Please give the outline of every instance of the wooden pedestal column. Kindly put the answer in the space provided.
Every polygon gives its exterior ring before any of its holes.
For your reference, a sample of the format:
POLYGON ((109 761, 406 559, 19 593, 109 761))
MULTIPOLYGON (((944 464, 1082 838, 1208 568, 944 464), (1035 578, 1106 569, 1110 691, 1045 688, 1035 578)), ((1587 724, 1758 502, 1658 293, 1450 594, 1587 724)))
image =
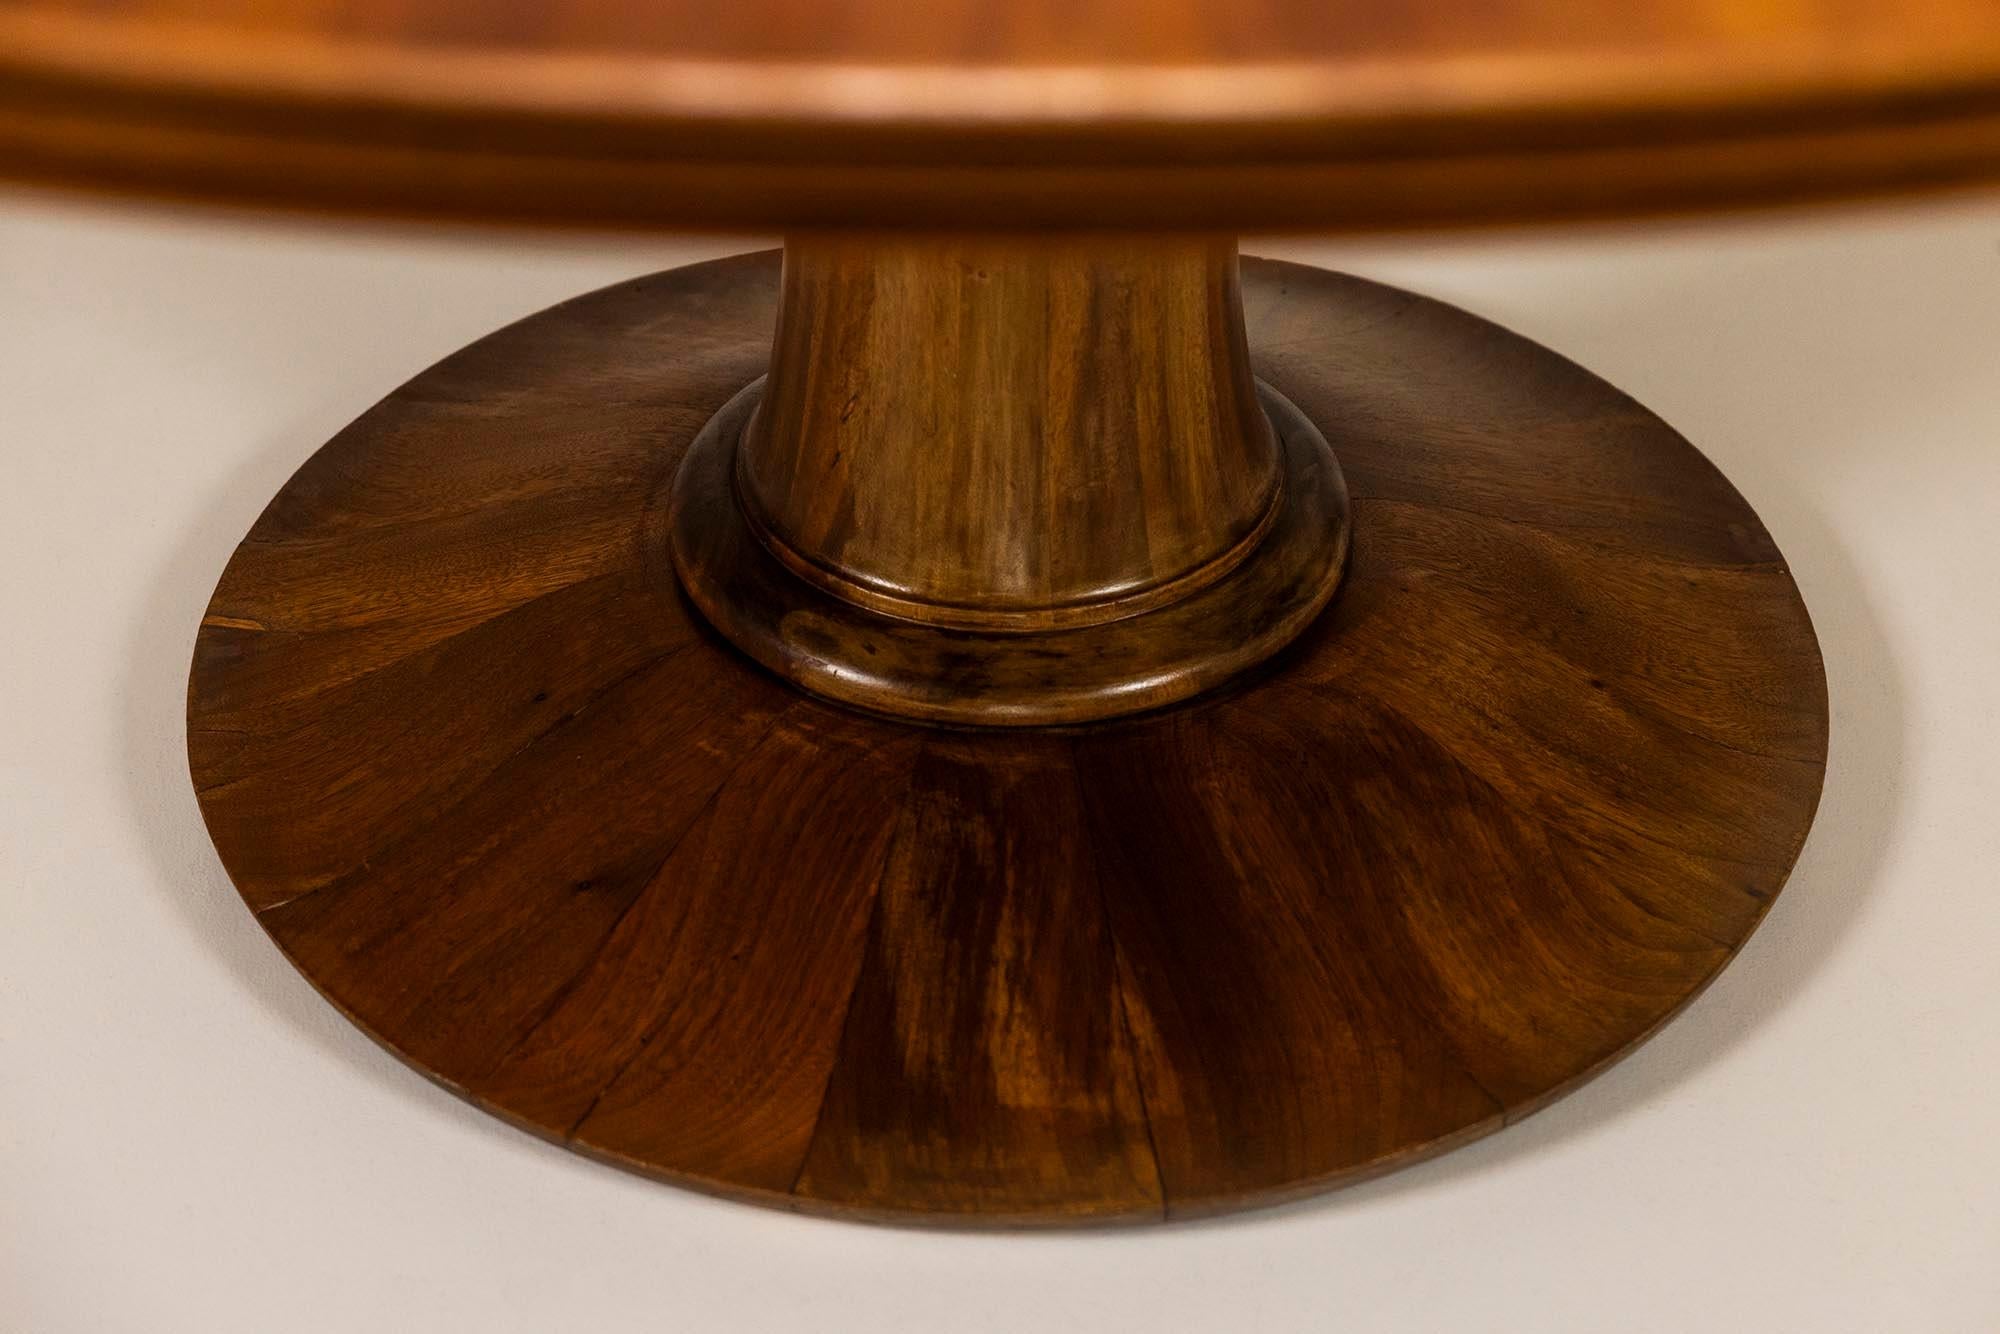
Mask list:
POLYGON ((1347 546, 1346 492, 1326 442, 1282 398, 1252 381, 1234 239, 1202 238, 797 238, 787 248, 770 374, 720 413, 684 464, 674 522, 675 562, 692 597, 721 632, 768 666, 813 691, 879 712, 954 723, 1029 724, 1088 720, 1164 704, 1214 684, 1275 651, 1303 628, 1335 591, 1347 546))

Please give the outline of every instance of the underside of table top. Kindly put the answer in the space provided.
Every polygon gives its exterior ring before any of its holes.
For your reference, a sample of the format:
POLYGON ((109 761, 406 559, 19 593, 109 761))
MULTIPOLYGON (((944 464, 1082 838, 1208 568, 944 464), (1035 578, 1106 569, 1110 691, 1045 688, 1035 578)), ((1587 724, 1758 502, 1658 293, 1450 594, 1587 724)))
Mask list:
POLYGON ((1874 192, 2000 178, 2000 5, 1991 0, 1877 0, 1602 4, 1441 0, 1330 6, 1295 0, 1080 0, 792 3, 787 0, 572 0, 532 7, 492 0, 426 5, 43 1, 0 4, 0 175, 339 211, 636 226, 1388 227, 1690 209, 1874 192))

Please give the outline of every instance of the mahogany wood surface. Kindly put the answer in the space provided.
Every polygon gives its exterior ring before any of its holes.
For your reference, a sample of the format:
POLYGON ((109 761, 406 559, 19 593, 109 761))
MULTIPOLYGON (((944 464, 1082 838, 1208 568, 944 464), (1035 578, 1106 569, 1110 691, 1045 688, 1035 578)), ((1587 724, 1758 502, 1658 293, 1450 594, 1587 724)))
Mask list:
POLYGON ((370 0, 0 0, 0 170, 20 177, 308 208, 630 226, 1379 227, 1725 206, 2000 178, 2000 2, 1991 0, 1417 0, 1354 5, 1294 0, 834 0, 803 9, 787 0, 557 0, 529 7, 507 0, 426 5, 370 0))
POLYGON ((787 244, 770 372, 702 429, 681 468, 671 519, 675 568, 711 624, 752 656, 804 687, 875 712, 960 724, 1021 725, 1078 722, 1156 707, 1214 685, 1289 643, 1332 597, 1347 549, 1347 504, 1336 460, 1313 425, 1251 374, 1233 237, 980 237, 899 234, 801 237, 787 244))
MULTIPOLYGON (((1265 384, 1259 394, 1280 439, 1284 472, 1270 524, 1253 531, 1240 559, 1212 562, 1226 568, 1212 581, 1173 580, 1161 589, 1174 597, 1121 617, 1041 629, 1007 624, 1021 613, 1001 612, 997 628, 940 625, 893 616, 800 577, 759 538, 730 484, 734 446, 765 382, 759 381, 725 406, 689 446, 668 510, 666 536, 683 589, 714 628, 745 653, 799 686, 870 712, 945 724, 1021 727, 1090 721, 1155 708, 1206 690, 1261 662, 1300 634, 1334 594, 1347 558, 1350 530, 1348 498, 1338 464, 1320 433, 1291 403, 1265 384)), ((1042 515, 1039 496, 1020 500, 1026 518, 1042 515)))
POLYGON ((1828 715, 1817 644, 1784 560, 1747 504, 1687 442, 1625 396, 1551 352, 1439 302, 1300 266, 1246 260, 1242 277, 1252 369, 1334 444, 1352 500, 1353 554, 1332 608, 1263 668, 1177 708, 1075 728, 960 732, 863 716, 799 692, 725 645, 679 594, 666 547, 676 473, 691 439, 767 367, 780 281, 770 254, 677 269, 577 299, 473 343, 393 394, 311 457, 258 521, 224 572, 199 634, 189 696, 190 767, 221 860, 273 939, 332 1002, 410 1064, 504 1118, 573 1148, 675 1182, 793 1208, 908 1221, 1031 1224, 1191 1215, 1280 1198, 1380 1171, 1498 1128, 1570 1088, 1650 1034, 1725 965, 1763 915, 1798 854, 1821 788, 1828 715))
POLYGON ((1226 572, 1266 529, 1279 501, 1278 446, 1252 387, 1234 237, 983 238, 808 235, 787 240, 771 370, 737 456, 738 492, 761 533, 795 571, 839 594, 927 624, 1028 629, 1104 621, 1159 603, 1226 572))

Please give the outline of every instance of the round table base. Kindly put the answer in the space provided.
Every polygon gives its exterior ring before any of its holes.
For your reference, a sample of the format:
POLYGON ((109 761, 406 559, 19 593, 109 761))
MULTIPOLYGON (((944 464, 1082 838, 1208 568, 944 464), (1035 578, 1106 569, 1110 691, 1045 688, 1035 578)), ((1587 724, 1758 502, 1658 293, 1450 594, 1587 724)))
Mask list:
POLYGON ((269 506, 224 573, 198 638, 188 713, 192 773, 221 859, 269 934, 334 1005, 414 1067, 504 1118, 574 1148, 680 1184, 788 1207, 894 1220, 1016 1224, 1173 1217, 1269 1201, 1385 1170, 1496 1129, 1578 1083, 1653 1032, 1733 956, 1785 880, 1813 816, 1827 747, 1824 681, 1811 625, 1784 562, 1750 508, 1694 448, 1626 397, 1560 357, 1465 313, 1406 293, 1297 265, 1243 263, 1255 369, 1332 443, 1351 494, 1352 554, 1334 604, 1284 652, 1212 693, 1155 713, 1065 730, 948 731, 854 713, 800 692, 730 649, 683 600, 668 555, 669 490, 688 441, 764 368, 778 260, 760 255, 675 270, 578 299, 493 334, 414 379, 318 451, 269 506))

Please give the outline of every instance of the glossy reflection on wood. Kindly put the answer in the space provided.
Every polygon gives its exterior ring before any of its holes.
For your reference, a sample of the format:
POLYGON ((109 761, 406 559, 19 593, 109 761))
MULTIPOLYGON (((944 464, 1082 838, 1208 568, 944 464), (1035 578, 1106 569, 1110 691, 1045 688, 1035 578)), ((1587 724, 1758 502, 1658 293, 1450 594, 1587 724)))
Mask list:
POLYGON ((625 283, 502 330, 420 376, 326 445, 284 489, 228 566, 199 636, 190 695, 190 761, 219 854, 271 937, 339 1008, 412 1065, 499 1115, 565 1145, 668 1180, 786 1207, 912 1221, 1029 1224, 1189 1215, 1263 1202, 1382 1171, 1497 1128, 1570 1088, 1654 1031, 1729 961, 1782 886, 1812 819, 1826 752, 1825 690, 1812 630, 1784 561, 1746 503, 1692 447, 1630 400, 1559 357, 1464 313, 1402 292, 1298 266, 1246 261, 1243 283, 1254 371, 1337 443, 1353 501, 1353 552, 1341 595, 1288 649, 1224 690, 1155 714, 1064 730, 957 732, 873 719, 800 694, 711 636, 676 590, 663 539, 687 442, 765 368, 779 285, 775 256, 751 256, 625 283))
POLYGON ((771 371, 703 428, 676 478, 669 539, 684 586, 715 628, 754 658, 806 689, 879 713, 945 723, 1018 726, 1081 722, 1158 707, 1214 686, 1283 648, 1333 596, 1348 545, 1346 499, 1337 464, 1321 435, 1276 392, 1252 382, 1234 241, 1226 238, 861 238, 795 240, 787 246, 771 371))
POLYGON ((1228 572, 1267 529, 1279 498, 1279 450, 1251 383, 1234 238, 798 238, 788 241, 772 366, 736 460, 740 497, 766 540, 793 569, 840 597, 921 622, 979 629, 1039 629, 1111 620, 1177 599, 1228 572))

